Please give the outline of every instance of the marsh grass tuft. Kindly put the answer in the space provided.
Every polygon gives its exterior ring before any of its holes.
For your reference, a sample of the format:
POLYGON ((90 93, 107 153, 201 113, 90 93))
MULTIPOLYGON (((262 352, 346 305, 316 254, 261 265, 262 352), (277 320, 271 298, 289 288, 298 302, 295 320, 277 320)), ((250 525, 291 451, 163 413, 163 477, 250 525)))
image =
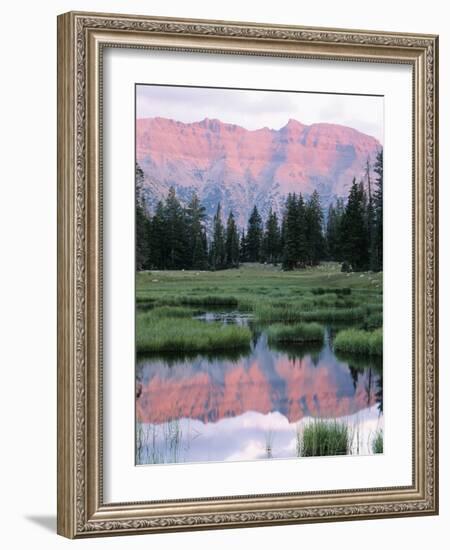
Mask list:
POLYGON ((383 452, 384 445, 383 440, 383 430, 380 429, 376 431, 374 438, 373 437, 371 448, 372 446, 372 452, 375 454, 382 454, 383 452))
POLYGON ((200 306, 225 306, 236 307, 238 304, 238 299, 234 296, 228 296, 218 294, 220 295, 213 295, 191 296, 182 296, 179 303, 183 305, 200 306))
POLYGON ((349 329, 338 332, 334 341, 334 349, 339 352, 372 355, 382 355, 383 351, 383 333, 381 327, 372 331, 367 331, 355 329, 349 329))
POLYGON ((321 307, 316 308, 313 304, 302 302, 296 303, 285 303, 281 304, 273 303, 269 303, 257 305, 254 310, 256 320, 263 322, 274 321, 286 322, 301 321, 307 322, 312 321, 332 322, 347 321, 352 321, 362 319, 366 313, 364 307, 344 307, 346 308, 332 307, 327 308, 321 307))
POLYGON ((267 332, 268 339, 270 343, 277 342, 300 343, 315 342, 322 342, 324 337, 324 330, 322 326, 316 323, 301 323, 299 324, 293 324, 289 325, 279 324, 272 325, 268 327, 267 332))
POLYGON ((175 323, 173 318, 154 318, 151 311, 137 315, 136 332, 136 346, 138 352, 151 352, 174 351, 180 352, 197 351, 206 351, 242 348, 250 345, 252 334, 248 327, 218 323, 205 323, 196 319, 177 318, 175 323))
POLYGON ((351 453, 352 435, 347 424, 333 420, 315 419, 303 427, 303 431, 297 430, 297 455, 302 457, 325 456, 347 455, 351 453))

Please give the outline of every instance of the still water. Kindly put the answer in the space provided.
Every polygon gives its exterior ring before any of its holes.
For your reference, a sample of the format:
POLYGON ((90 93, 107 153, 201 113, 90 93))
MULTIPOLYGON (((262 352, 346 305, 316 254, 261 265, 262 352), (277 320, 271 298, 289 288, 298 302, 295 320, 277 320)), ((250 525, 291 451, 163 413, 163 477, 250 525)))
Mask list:
POLYGON ((316 419, 334 419, 347 425, 351 436, 351 454, 370 454, 375 433, 383 428, 382 373, 381 362, 367 357, 347 357, 335 354, 332 346, 334 327, 326 326, 323 346, 269 345, 264 329, 253 327, 251 318, 230 312, 222 314, 211 312, 200 316, 206 322, 216 322, 248 324, 253 331, 253 341, 249 349, 244 352, 231 351, 219 353, 184 355, 169 353, 150 356, 138 356, 136 372, 136 464, 248 460, 299 457, 299 442, 304 426, 316 419))

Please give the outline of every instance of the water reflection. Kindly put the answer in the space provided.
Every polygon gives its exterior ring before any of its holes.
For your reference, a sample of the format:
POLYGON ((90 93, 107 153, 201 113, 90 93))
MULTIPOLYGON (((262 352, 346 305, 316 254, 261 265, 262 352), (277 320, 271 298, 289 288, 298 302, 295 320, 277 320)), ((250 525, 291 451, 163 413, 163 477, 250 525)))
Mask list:
MULTIPOLYGON (((332 331, 327 327, 323 346, 269 346, 264 327, 254 328, 254 337, 250 351, 207 354, 169 354, 138 357, 136 379, 137 464, 159 462, 243 460, 261 458, 282 458, 296 456, 296 437, 301 425, 313 418, 340 419, 348 423, 355 436, 354 451, 360 454, 370 452, 370 435, 382 427, 382 371, 380 362, 364 358, 337 356, 332 349, 332 331)), ((205 321, 217 323, 217 314, 213 313, 205 321)), ((250 319, 240 316, 236 322, 249 323, 250 319)), ((233 318, 228 316, 222 322, 234 322, 233 318)))

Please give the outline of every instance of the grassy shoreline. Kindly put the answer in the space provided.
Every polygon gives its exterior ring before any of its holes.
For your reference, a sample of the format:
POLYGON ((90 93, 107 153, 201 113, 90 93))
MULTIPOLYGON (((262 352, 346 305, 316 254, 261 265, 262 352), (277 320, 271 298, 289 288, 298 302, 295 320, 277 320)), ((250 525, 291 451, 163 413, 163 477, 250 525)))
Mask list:
POLYGON ((137 316, 136 344, 138 353, 147 352, 180 351, 178 352, 222 350, 248 347, 251 340, 252 334, 249 328, 232 325, 225 325, 209 324, 198 320, 176 317, 154 318, 151 311, 137 316))
POLYGON ((247 327, 217 323, 207 323, 193 318, 196 314, 216 308, 249 313, 256 322, 264 325, 272 342, 287 342, 293 344, 323 341, 323 329, 318 329, 317 323, 353 323, 359 328, 375 328, 382 323, 382 273, 349 274, 340 272, 338 264, 326 263, 319 266, 296 271, 284 272, 278 267, 258 264, 245 264, 239 268, 213 272, 178 271, 138 272, 136 278, 136 344, 138 352, 153 352, 176 351, 185 352, 243 348, 250 346, 251 332, 247 327))

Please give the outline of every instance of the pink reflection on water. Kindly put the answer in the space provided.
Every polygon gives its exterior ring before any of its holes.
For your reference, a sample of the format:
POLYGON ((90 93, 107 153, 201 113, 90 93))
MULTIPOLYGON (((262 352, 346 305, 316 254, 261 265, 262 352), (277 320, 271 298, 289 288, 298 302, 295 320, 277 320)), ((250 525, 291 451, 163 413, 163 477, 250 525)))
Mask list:
POLYGON ((323 349, 318 358, 306 354, 302 359, 292 359, 285 354, 268 350, 267 346, 256 347, 250 356, 236 361, 224 360, 213 360, 181 361, 169 367, 162 361, 152 361, 145 363, 136 403, 137 420, 142 423, 159 424, 175 418, 188 418, 208 423, 238 416, 250 411, 266 414, 278 411, 292 424, 308 416, 330 418, 347 416, 375 405, 379 375, 372 369, 353 371, 347 363, 338 361, 329 349, 323 349))

